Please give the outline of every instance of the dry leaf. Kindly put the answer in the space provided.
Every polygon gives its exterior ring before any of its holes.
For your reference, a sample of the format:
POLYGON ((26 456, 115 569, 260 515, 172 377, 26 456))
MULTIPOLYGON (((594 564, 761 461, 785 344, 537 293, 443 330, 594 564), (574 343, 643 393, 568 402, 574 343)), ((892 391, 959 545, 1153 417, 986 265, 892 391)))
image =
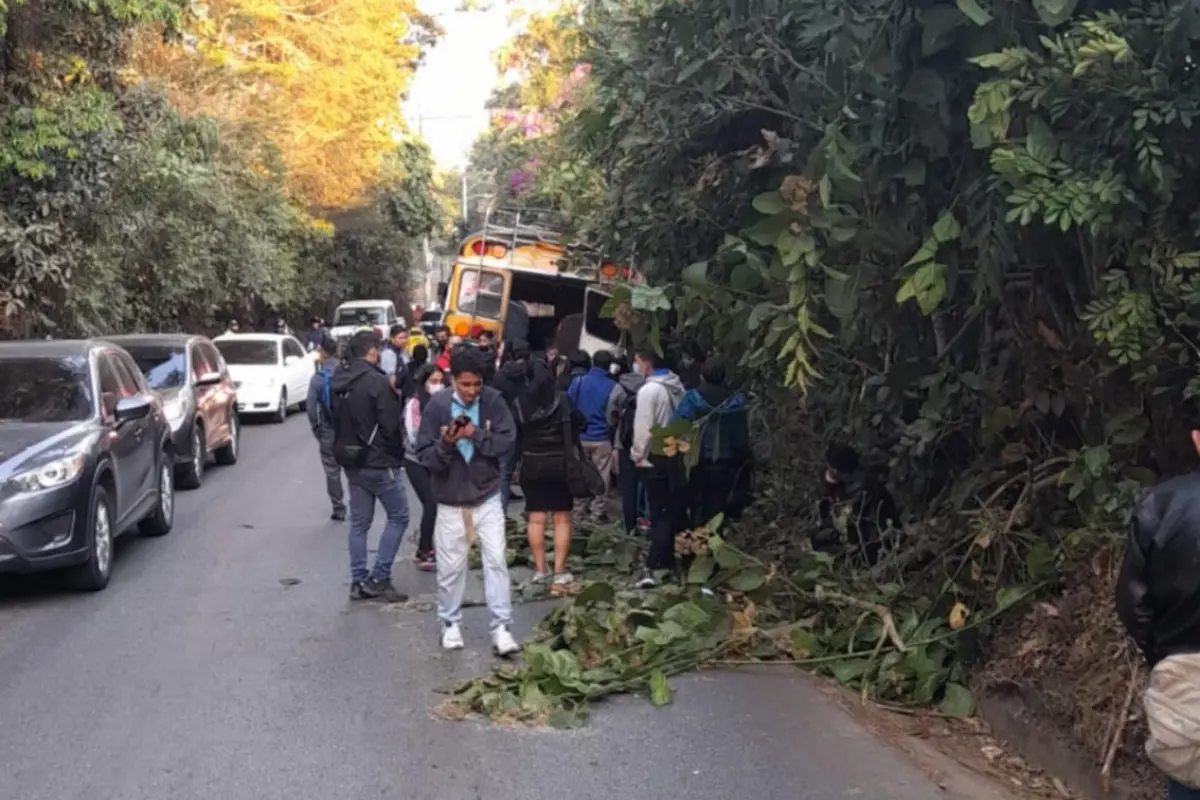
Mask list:
POLYGON ((1013 442, 1006 445, 1001 452, 1001 460, 1007 467, 1024 461, 1029 454, 1030 448, 1025 444, 1021 442, 1013 442))
POLYGON ((982 573, 982 569, 978 563, 974 561, 970 561, 970 571, 972 580, 976 582, 980 580, 982 573))
POLYGON ((1058 608, 1050 603, 1046 602, 1038 602, 1038 608, 1044 612, 1048 617, 1057 618, 1060 613, 1058 608))
POLYGON ((970 612, 962 602, 957 602, 950 611, 948 623, 951 630, 957 631, 962 630, 965 625, 970 612))
POLYGON ((981 549, 986 549, 990 546, 991 540, 991 533, 987 532, 977 536, 974 542, 975 546, 981 549))
POLYGON ((1036 324, 1038 333, 1044 344, 1048 347, 1054 350, 1060 351, 1064 349, 1063 342, 1056 332, 1040 320, 1036 324))

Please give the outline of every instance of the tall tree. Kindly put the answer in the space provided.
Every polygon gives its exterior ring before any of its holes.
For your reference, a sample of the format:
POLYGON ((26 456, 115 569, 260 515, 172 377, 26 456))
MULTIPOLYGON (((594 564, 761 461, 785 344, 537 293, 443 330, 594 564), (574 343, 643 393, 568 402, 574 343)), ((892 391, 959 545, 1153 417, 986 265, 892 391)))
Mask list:
POLYGON ((264 136, 276 146, 289 173, 291 185, 316 207, 339 208, 355 205, 378 177, 384 156, 393 150, 404 128, 399 106, 422 52, 440 33, 435 21, 419 12, 412 0, 300 0, 214 0, 188 26, 184 47, 174 47, 149 34, 141 39, 134 65, 141 75, 162 80, 174 104, 185 114, 207 113, 233 124, 235 129, 264 136))

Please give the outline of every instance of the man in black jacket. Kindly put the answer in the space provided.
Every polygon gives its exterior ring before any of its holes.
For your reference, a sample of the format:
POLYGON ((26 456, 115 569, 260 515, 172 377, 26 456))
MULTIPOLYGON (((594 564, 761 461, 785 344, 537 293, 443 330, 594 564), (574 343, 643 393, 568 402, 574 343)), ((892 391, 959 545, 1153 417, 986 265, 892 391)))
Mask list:
MULTIPOLYGON (((1148 490, 1135 508, 1130 524, 1130 532, 1116 588, 1116 606, 1119 617, 1150 665, 1155 668, 1145 702, 1151 734, 1146 751, 1159 768, 1190 766, 1189 776, 1197 766, 1194 754, 1200 745, 1200 730, 1195 729, 1194 698, 1199 680, 1197 658, 1200 651, 1200 579, 1196 570, 1200 565, 1200 472, 1171 479, 1148 490), (1187 706, 1167 708, 1169 736, 1161 742, 1154 741, 1159 722, 1154 710, 1183 701, 1187 706), (1185 751, 1192 753, 1179 761, 1178 754, 1185 751)), ((1169 776, 1168 800, 1200 800, 1200 789, 1191 788, 1169 776)), ((1193 444, 1200 453, 1200 431, 1192 431, 1193 444)))
POLYGON ((403 602, 407 597, 395 591, 391 581, 392 566, 408 523, 407 497, 402 478, 403 440, 399 402, 386 375, 379 367, 379 343, 373 331, 363 331, 353 335, 348 344, 349 361, 334 373, 331 384, 334 427, 334 457, 345 470, 350 490, 350 517, 349 548, 352 583, 351 599, 383 599, 389 602, 403 602), (374 568, 368 571, 367 536, 374 518, 376 499, 384 506, 387 518, 378 546, 374 568))

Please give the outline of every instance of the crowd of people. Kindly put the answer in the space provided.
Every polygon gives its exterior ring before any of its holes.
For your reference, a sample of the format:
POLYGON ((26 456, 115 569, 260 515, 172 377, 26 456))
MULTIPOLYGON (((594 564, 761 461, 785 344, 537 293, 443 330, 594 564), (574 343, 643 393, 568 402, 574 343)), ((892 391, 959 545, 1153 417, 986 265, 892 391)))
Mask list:
POLYGON ((470 546, 479 544, 494 649, 503 656, 519 649, 512 633, 505 522, 511 500, 522 497, 535 582, 547 585, 552 594, 569 593, 574 580, 566 561, 576 521, 609 522, 610 488, 618 487, 623 528, 631 535, 648 535, 651 548, 637 585, 651 587, 674 568, 674 534, 727 510, 748 465, 749 451, 745 398, 726 386, 726 371, 718 359, 706 362, 695 386, 687 386, 654 351, 638 351, 631 360, 608 353, 534 354, 523 340, 498 342, 489 331, 467 341, 443 329, 425 343, 413 345, 407 328, 395 326, 384 340, 371 330, 355 333, 341 351, 326 337, 314 342, 319 363, 308 394, 308 416, 318 447, 334 521, 348 518, 352 599, 406 600, 392 585, 391 569, 410 516, 401 474, 406 472, 421 509, 415 560, 418 569, 436 572, 443 647, 462 648, 461 609, 470 546), (699 463, 687 474, 678 456, 668 457, 653 446, 653 429, 682 419, 699 423, 699 463), (387 518, 373 565, 368 563, 367 537, 378 502, 387 518), (548 563, 546 537, 553 540, 553 563, 548 563))

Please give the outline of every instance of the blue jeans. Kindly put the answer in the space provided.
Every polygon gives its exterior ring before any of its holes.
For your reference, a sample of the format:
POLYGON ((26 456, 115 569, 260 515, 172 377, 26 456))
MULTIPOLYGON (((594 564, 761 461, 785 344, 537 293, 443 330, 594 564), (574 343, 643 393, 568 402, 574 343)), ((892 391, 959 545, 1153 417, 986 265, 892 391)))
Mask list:
POLYGON ((349 548, 351 575, 354 582, 377 581, 382 582, 390 580, 392 566, 409 521, 407 497, 400 469, 365 469, 345 469, 349 486, 349 548), (387 517, 379 542, 374 568, 368 572, 367 538, 374 519, 376 499, 383 506, 387 517))
POLYGON ((1190 788, 1177 783, 1173 781, 1168 781, 1167 800, 1200 800, 1200 790, 1190 788))

